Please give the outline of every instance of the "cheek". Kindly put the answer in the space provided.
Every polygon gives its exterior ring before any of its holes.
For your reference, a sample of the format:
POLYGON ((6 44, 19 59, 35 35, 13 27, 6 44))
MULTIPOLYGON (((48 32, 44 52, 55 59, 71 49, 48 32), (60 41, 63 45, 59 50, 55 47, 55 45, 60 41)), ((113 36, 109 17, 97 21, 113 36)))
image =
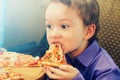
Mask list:
POLYGON ((65 50, 65 52, 69 52, 73 47, 74 49, 74 47, 76 44, 76 39, 73 37, 68 37, 68 36, 64 38, 63 42, 65 50))
POLYGON ((73 36, 68 38, 67 36, 65 40, 64 39, 64 43, 65 49, 64 47, 65 51, 64 49, 65 53, 66 53, 70 52, 78 48, 81 43, 83 39, 83 37, 81 36, 75 35, 71 35, 73 36))

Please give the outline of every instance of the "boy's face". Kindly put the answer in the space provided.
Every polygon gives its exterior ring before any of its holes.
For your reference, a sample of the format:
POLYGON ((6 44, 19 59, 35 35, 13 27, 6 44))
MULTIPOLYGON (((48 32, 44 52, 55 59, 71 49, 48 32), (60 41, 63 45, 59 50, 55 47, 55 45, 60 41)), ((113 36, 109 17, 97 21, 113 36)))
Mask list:
POLYGON ((64 51, 64 53, 72 52, 75 53, 73 52, 77 52, 79 53, 82 48, 85 44, 86 40, 85 42, 84 37, 86 33, 87 27, 84 27, 83 20, 79 17, 78 12, 77 10, 69 7, 64 4, 57 2, 55 3, 53 3, 49 4, 48 8, 47 8, 45 16, 46 16, 46 23, 47 37, 49 45, 56 43, 56 44, 60 43, 62 47, 62 48, 64 51))

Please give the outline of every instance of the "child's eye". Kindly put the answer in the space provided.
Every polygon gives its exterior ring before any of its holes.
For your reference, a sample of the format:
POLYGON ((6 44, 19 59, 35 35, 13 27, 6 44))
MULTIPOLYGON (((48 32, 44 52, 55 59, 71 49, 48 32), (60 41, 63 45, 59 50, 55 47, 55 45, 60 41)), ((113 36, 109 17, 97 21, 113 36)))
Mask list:
POLYGON ((50 25, 46 25, 47 28, 51 28, 53 26, 50 25))
POLYGON ((69 28, 69 26, 67 25, 61 25, 62 28, 65 29, 69 28))

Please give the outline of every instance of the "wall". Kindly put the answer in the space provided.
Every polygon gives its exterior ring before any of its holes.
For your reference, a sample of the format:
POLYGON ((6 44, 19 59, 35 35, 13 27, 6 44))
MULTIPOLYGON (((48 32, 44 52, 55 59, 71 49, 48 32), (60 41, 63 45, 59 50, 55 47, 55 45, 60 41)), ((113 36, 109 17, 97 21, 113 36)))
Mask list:
POLYGON ((5 3, 4 5, 5 1, 6 0, 0 0, 0 47, 3 47, 4 43, 3 31, 4 21, 4 9, 5 3))
POLYGON ((48 3, 48 0, 42 0, 42 3, 41 0, 7 0, 6 5, 6 9, 5 24, 4 41, 4 47, 6 48, 14 46, 28 42, 34 41, 39 42, 42 37, 45 30, 45 26, 44 17, 45 5, 47 1, 48 3))

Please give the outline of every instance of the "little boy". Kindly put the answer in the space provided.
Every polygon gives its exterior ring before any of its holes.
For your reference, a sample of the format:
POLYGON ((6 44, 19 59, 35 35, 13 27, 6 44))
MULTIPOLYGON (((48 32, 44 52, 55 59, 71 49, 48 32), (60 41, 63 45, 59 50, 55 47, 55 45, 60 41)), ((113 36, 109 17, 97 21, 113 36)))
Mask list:
POLYGON ((104 49, 99 46, 96 39, 96 35, 98 31, 99 27, 99 8, 98 4, 96 0, 51 0, 46 10, 45 17, 46 15, 46 26, 47 38, 49 45, 54 44, 61 44, 63 50, 65 55, 66 55, 66 58, 69 65, 61 65, 57 68, 47 66, 45 71, 47 75, 50 79, 65 80, 120 80, 120 71, 112 59, 104 49))

